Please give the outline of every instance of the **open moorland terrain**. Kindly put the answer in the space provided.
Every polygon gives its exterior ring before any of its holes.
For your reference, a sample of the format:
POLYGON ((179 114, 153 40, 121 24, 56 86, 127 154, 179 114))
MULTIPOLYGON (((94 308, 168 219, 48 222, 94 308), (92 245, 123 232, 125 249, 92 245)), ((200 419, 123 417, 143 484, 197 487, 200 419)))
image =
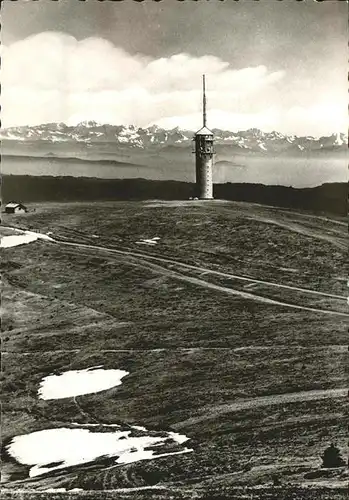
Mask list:
POLYGON ((2 215, 1 237, 7 238, 28 230, 48 236, 29 243, 1 249, 2 297, 2 499, 15 498, 18 491, 25 498, 62 498, 79 492, 89 498, 187 498, 344 499, 348 477, 345 468, 321 470, 321 454, 333 441, 345 457, 348 453, 346 415, 347 404, 347 329, 349 313, 347 303, 347 225, 344 217, 295 211, 242 202, 154 201, 77 203, 31 203, 25 215, 2 215), (64 397, 43 397, 42 380, 70 371, 124 370, 121 383, 100 391, 64 397), (59 456, 41 457, 40 441, 31 440, 31 453, 12 452, 15 437, 58 431, 64 432, 59 456), (113 439, 113 432, 124 433, 123 438, 147 442, 141 455, 141 445, 135 444, 122 461, 99 443, 113 439), (97 439, 101 450, 88 460, 72 459, 76 430, 89 439, 97 439))

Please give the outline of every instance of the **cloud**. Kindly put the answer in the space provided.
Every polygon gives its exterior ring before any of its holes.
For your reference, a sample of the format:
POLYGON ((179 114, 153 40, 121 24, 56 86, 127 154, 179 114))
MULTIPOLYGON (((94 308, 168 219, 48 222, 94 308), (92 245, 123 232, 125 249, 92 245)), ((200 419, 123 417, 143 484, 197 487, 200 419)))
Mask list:
MULTIPOLYGON (((297 124, 301 134, 307 135, 312 129, 314 123, 323 124, 324 135, 326 131, 331 132, 337 132, 341 131, 346 132, 349 126, 347 108, 338 100, 329 101, 325 99, 315 104, 307 107, 297 106, 291 108, 286 114, 286 119, 288 123, 294 126, 297 124)), ((320 133, 316 135, 321 135, 320 133)))
MULTIPOLYGON (((285 75, 284 71, 272 71, 263 65, 235 70, 228 63, 213 55, 197 57, 182 53, 165 58, 156 59, 140 55, 132 55, 101 38, 89 38, 79 41, 67 34, 56 32, 43 32, 2 48, 2 122, 4 127, 49 122, 63 122, 74 124, 84 120, 93 120, 105 123, 144 126, 154 123, 169 127, 179 126, 185 128, 196 129, 201 123, 201 79, 204 72, 207 76, 210 126, 228 128, 233 130, 254 127, 266 129, 295 127, 297 120, 302 118, 307 111, 299 112, 296 105, 283 109, 281 94, 285 75)), ((317 105, 306 119, 308 128, 319 125, 317 105)), ((340 111, 332 106, 334 112, 332 123, 335 129, 340 111)))

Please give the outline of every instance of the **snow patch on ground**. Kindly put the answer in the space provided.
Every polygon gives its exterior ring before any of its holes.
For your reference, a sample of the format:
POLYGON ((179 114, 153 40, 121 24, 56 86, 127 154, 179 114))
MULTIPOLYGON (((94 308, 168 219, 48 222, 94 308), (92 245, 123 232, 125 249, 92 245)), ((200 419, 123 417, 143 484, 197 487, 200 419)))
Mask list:
MULTIPOLYGON (((7 236, 2 236, 0 239, 0 248, 8 248, 17 246, 30 243, 40 239, 48 241, 53 241, 48 235, 34 232, 30 231, 24 231, 20 233, 22 234, 18 234, 7 236)), ((17 234, 20 231, 16 230, 17 234)))
POLYGON ((280 267, 279 266, 279 270, 286 271, 286 272, 290 272, 294 273, 299 272, 299 270, 294 268, 280 267))
POLYGON ((43 492, 54 493, 63 493, 67 492, 72 493, 84 491, 83 489, 79 488, 75 488, 68 490, 65 488, 48 488, 50 489, 42 490, 43 492))
POLYGON ((92 432, 86 429, 57 428, 38 431, 25 435, 16 436, 7 447, 9 454, 20 463, 30 466, 29 477, 33 477, 59 470, 67 467, 80 465, 86 463, 92 462, 101 457, 116 458, 115 463, 120 465, 139 461, 159 458, 167 456, 191 452, 192 449, 185 448, 178 451, 171 451, 157 454, 149 447, 154 447, 158 450, 165 444, 180 445, 189 439, 187 437, 173 432, 169 433, 165 436, 132 436, 132 430, 107 432, 92 432))
MULTIPOLYGON (((104 427, 115 428, 120 428, 120 425, 118 424, 114 424, 96 423, 82 423, 72 422, 71 425, 72 425, 83 428, 85 427, 88 428, 104 427)), ((138 427, 134 426, 131 428, 135 429, 138 427)))
POLYGON ((43 492, 52 493, 62 493, 67 492, 66 488, 48 488, 50 489, 43 490, 43 492))
POLYGON ((138 244, 142 244, 146 245, 155 246, 158 242, 159 239, 160 241, 160 237, 152 237, 154 238, 146 239, 142 239, 136 242, 138 244))
POLYGON ((40 388, 38 392, 40 398, 46 400, 67 398, 87 394, 99 392, 122 384, 121 379, 130 373, 124 370, 112 369, 107 370, 99 368, 96 369, 90 368, 89 369, 68 371, 58 375, 51 375, 46 377, 41 381, 40 388))
POLYGON ((147 432, 147 429, 143 426, 133 425, 133 429, 135 429, 141 431, 147 432))
POLYGON ((0 246, 2 248, 8 248, 17 246, 29 243, 34 241, 38 239, 37 238, 30 235, 29 235, 23 234, 25 235, 17 235, 7 236, 1 237, 0 246))
POLYGON ((253 288, 259 285, 259 283, 250 283, 243 286, 245 287, 243 288, 248 289, 253 288))

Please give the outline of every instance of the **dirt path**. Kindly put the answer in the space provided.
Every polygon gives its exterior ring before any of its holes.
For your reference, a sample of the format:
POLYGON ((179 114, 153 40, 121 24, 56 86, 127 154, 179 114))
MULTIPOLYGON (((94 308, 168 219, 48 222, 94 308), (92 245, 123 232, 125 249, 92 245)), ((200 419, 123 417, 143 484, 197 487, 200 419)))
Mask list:
MULTIPOLYGON (((113 254, 123 255, 138 259, 132 264, 140 267, 147 266, 156 271, 167 276, 199 286, 247 299, 258 301, 263 303, 291 308, 330 315, 335 315, 349 317, 349 313, 302 306, 268 298, 258 295, 227 287, 214 284, 195 277, 186 275, 158 265, 151 264, 148 260, 179 266, 188 269, 217 275, 230 278, 242 279, 247 281, 258 282, 258 280, 251 279, 227 274, 216 271, 212 271, 207 269, 182 263, 175 260, 146 255, 138 252, 125 251, 99 246, 77 243, 53 240, 56 243, 67 246, 101 251, 113 254)), ((346 300, 345 297, 324 294, 320 292, 278 284, 273 284, 273 286, 286 287, 292 290, 323 295, 342 300, 346 300)), ((269 282, 262 282, 261 283, 266 284, 269 282)))
MULTIPOLYGON (((185 352, 196 351, 227 351, 232 352, 251 351, 255 351, 268 350, 266 351, 280 350, 291 347, 287 344, 278 344, 273 346, 262 346, 258 345, 254 346, 245 346, 233 348, 231 347, 205 347, 201 346, 181 347, 151 348, 136 348, 114 349, 98 349, 98 352, 103 354, 114 353, 148 353, 152 352, 156 353, 163 352, 181 351, 185 352)), ((83 352, 83 349, 77 349, 61 350, 32 351, 20 352, 22 351, 2 351, 1 355, 17 355, 24 356, 37 355, 39 351, 41 353, 66 354, 83 352)), ((341 353, 348 351, 348 346, 339 344, 325 344, 325 348, 333 350, 341 353)), ((292 347, 301 350, 308 350, 310 347, 302 346, 294 346, 292 347)), ((313 350, 323 349, 324 345, 320 346, 312 346, 313 350)))
MULTIPOLYGON (((303 293, 327 297, 343 301, 348 298, 340 296, 303 288, 260 280, 255 279, 208 269, 203 267, 186 264, 176 260, 160 257, 148 255, 140 252, 134 252, 130 250, 121 250, 100 246, 69 241, 62 241, 51 238, 49 242, 56 244, 78 248, 82 248, 95 251, 100 251, 112 254, 121 255, 137 259, 133 265, 144 266, 150 266, 153 270, 170 277, 199 286, 247 299, 253 300, 268 304, 330 315, 336 315, 349 317, 349 313, 337 311, 320 309, 311 307, 302 306, 272 299, 224 286, 219 285, 163 267, 157 264, 151 265, 150 261, 180 267, 180 268, 230 279, 241 280, 247 282, 291 290, 303 293)), ((272 220, 269 222, 280 224, 272 220)))
POLYGON ((71 242, 52 240, 56 243, 89 249, 93 249, 124 255, 130 256, 147 260, 179 266, 182 268, 195 271, 202 273, 209 274, 229 279, 234 279, 251 283, 258 284, 296 291, 303 293, 337 299, 346 301, 347 297, 342 296, 299 287, 266 281, 223 272, 209 269, 203 267, 187 264, 177 260, 145 254, 141 252, 126 251, 100 246, 71 242))
POLYGON ((179 429, 194 425, 200 422, 217 418, 218 416, 233 412, 280 404, 319 400, 333 398, 343 398, 348 396, 348 389, 331 389, 329 390, 319 390, 305 391, 256 397, 252 399, 241 400, 231 403, 220 405, 202 408, 202 414, 197 416, 191 417, 183 421, 173 424, 172 428, 179 429))
MULTIPOLYGON (((279 221, 266 217, 254 215, 248 215, 247 217, 252 220, 255 220, 261 222, 278 226, 293 232, 313 238, 328 242, 342 250, 348 250, 348 242, 343 240, 345 239, 343 238, 321 233, 314 229, 309 228, 297 223, 291 222, 287 222, 279 221)), ((335 230, 336 233, 343 234, 339 231, 335 230)))
MULTIPOLYGON (((74 242, 61 241, 51 238, 51 242, 66 245, 90 249, 97 249, 103 251, 115 253, 122 255, 126 255, 168 264, 179 266, 182 268, 229 279, 234 279, 250 283, 257 284, 296 291, 307 294, 315 295, 347 301, 347 297, 323 292, 315 290, 272 282, 269 281, 256 279, 209 269, 203 267, 187 264, 178 260, 155 256, 146 254, 142 252, 125 251, 106 247, 74 242)), ((265 222, 268 222, 283 226, 285 225, 275 221, 264 219, 265 222)), ((14 229, 10 227, 6 227, 6 229, 14 229)), ((307 231, 304 228, 304 233, 304 235, 307 231)))

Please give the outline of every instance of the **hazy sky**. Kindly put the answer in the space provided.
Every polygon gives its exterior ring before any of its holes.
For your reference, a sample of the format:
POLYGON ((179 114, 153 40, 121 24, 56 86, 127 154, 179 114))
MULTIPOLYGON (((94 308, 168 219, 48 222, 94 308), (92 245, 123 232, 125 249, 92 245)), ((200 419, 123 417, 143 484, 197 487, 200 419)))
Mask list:
POLYGON ((143 126, 154 123, 167 127, 199 128, 201 121, 201 74, 207 73, 209 126, 236 130, 254 127, 294 134, 322 135, 347 130, 347 24, 348 4, 339 0, 322 2, 287 0, 239 0, 209 0, 118 1, 78 0, 5 0, 2 9, 2 122, 4 127, 16 125, 59 121, 74 123, 85 120, 143 126))

